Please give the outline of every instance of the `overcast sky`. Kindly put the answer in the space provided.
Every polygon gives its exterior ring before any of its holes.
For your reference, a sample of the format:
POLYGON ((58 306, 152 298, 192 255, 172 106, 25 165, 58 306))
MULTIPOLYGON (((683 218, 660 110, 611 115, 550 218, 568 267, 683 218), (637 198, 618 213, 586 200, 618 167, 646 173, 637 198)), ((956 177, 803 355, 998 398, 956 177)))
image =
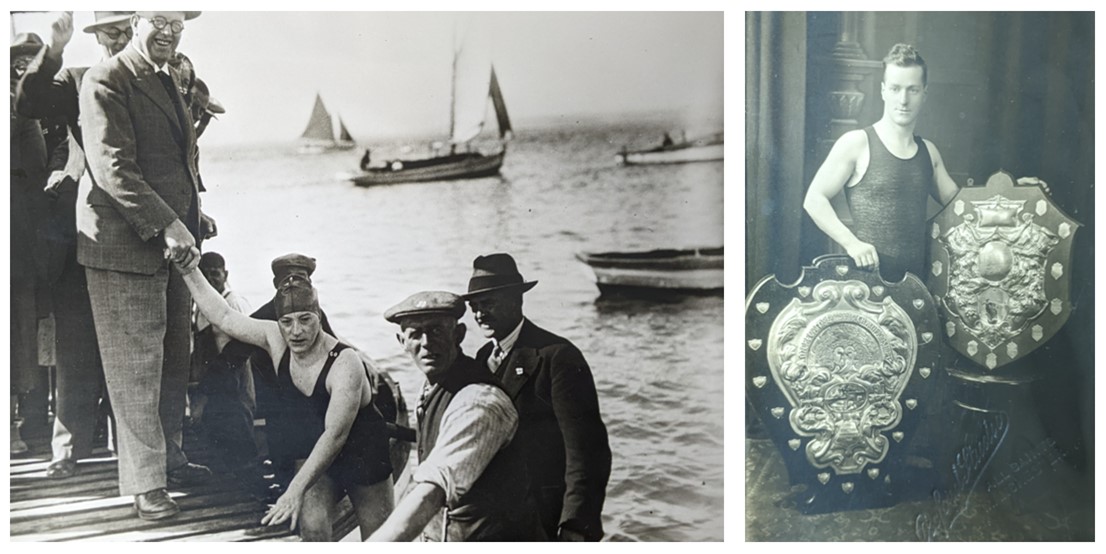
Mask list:
MULTIPOLYGON (((317 91, 331 111, 339 113, 356 139, 368 140, 398 135, 444 135, 448 129, 451 47, 457 19, 478 18, 491 32, 494 64, 516 131, 528 121, 537 122, 560 116, 604 116, 624 113, 669 112, 692 123, 712 118, 721 122, 723 102, 723 13, 717 12, 541 12, 461 14, 431 12, 207 12, 188 23, 179 48, 194 61, 198 74, 229 111, 205 133, 204 142, 217 143, 294 140, 302 132, 317 91)), ((76 33, 64 56, 66 66, 89 65, 99 60, 99 52, 92 35, 80 31, 93 20, 92 12, 75 12, 76 33)), ((49 24, 56 15, 15 15, 15 31, 37 31, 49 42, 49 24)))

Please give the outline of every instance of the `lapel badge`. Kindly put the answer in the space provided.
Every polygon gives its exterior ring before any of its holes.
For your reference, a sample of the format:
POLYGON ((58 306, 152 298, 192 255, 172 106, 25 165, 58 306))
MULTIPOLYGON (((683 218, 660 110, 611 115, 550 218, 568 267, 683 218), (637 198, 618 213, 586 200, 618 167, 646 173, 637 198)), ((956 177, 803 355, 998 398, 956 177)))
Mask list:
POLYGON ((515 369, 516 375, 518 375, 520 376, 524 374, 524 368, 522 367, 516 367, 515 369))

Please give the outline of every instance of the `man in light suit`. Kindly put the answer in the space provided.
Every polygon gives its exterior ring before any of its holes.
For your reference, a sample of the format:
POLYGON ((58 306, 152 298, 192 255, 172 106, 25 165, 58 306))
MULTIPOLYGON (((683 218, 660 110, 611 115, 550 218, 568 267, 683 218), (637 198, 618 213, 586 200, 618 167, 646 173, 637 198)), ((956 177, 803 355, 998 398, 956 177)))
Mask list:
POLYGON ((483 334, 491 340, 478 351, 476 361, 496 374, 519 412, 519 428, 514 440, 520 444, 527 463, 543 526, 548 536, 564 541, 598 541, 602 536, 601 513, 611 467, 611 453, 606 429, 601 417, 592 373, 582 354, 572 343, 537 326, 523 316, 523 293, 531 289, 538 281, 525 282, 510 254, 499 253, 476 257, 466 299, 483 334))
POLYGON ((121 495, 134 495, 137 514, 144 519, 162 519, 179 513, 179 507, 168 495, 165 488, 197 484, 211 475, 207 468, 189 463, 180 447, 189 367, 190 296, 179 274, 169 267, 169 260, 185 265, 192 263, 201 236, 194 126, 181 97, 175 70, 167 63, 174 55, 187 21, 196 18, 200 12, 140 12, 130 17, 133 39, 122 52, 86 71, 79 94, 82 134, 92 184, 81 185, 77 209, 78 261, 86 267, 87 282, 106 379, 119 433, 119 483, 121 495))

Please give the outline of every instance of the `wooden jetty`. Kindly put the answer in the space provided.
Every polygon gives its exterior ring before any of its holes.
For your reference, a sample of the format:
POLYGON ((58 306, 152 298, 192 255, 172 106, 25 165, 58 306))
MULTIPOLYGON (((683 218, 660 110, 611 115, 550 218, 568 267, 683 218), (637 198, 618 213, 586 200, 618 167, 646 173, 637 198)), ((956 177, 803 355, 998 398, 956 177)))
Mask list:
MULTIPOLYGON (((207 541, 230 542, 253 541, 300 541, 299 537, 285 525, 271 527, 259 525, 267 505, 251 496, 229 473, 219 471, 217 460, 201 438, 194 433, 185 432, 184 449, 192 461, 211 466, 215 472, 213 479, 203 486, 168 491, 181 507, 181 513, 173 518, 157 521, 145 521, 138 518, 133 509, 133 498, 118 496, 117 461, 109 450, 97 449, 91 459, 79 461, 77 475, 65 480, 46 479, 45 473, 50 457, 49 439, 29 440, 30 452, 10 459, 10 541, 207 541)), ((348 498, 340 503, 333 536, 342 538, 357 530, 356 518, 348 498)))

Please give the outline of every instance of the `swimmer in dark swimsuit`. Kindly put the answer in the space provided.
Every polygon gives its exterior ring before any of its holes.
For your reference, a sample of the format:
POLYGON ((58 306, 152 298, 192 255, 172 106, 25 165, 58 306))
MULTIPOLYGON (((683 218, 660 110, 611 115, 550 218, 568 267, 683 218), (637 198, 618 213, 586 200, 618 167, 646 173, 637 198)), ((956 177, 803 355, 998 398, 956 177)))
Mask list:
POLYGON ((277 322, 253 319, 230 308, 194 267, 178 267, 198 307, 212 323, 234 338, 266 349, 277 367, 281 390, 280 397, 288 409, 304 414, 294 429, 272 431, 296 434, 305 456, 286 490, 261 520, 261 524, 276 525, 289 521, 305 541, 331 541, 335 506, 344 494, 348 494, 358 517, 362 539, 367 538, 388 516, 395 506, 387 434, 382 416, 372 405, 373 387, 367 370, 358 354, 321 329, 317 293, 307 280, 293 275, 281 282, 274 303, 278 318, 277 322))

